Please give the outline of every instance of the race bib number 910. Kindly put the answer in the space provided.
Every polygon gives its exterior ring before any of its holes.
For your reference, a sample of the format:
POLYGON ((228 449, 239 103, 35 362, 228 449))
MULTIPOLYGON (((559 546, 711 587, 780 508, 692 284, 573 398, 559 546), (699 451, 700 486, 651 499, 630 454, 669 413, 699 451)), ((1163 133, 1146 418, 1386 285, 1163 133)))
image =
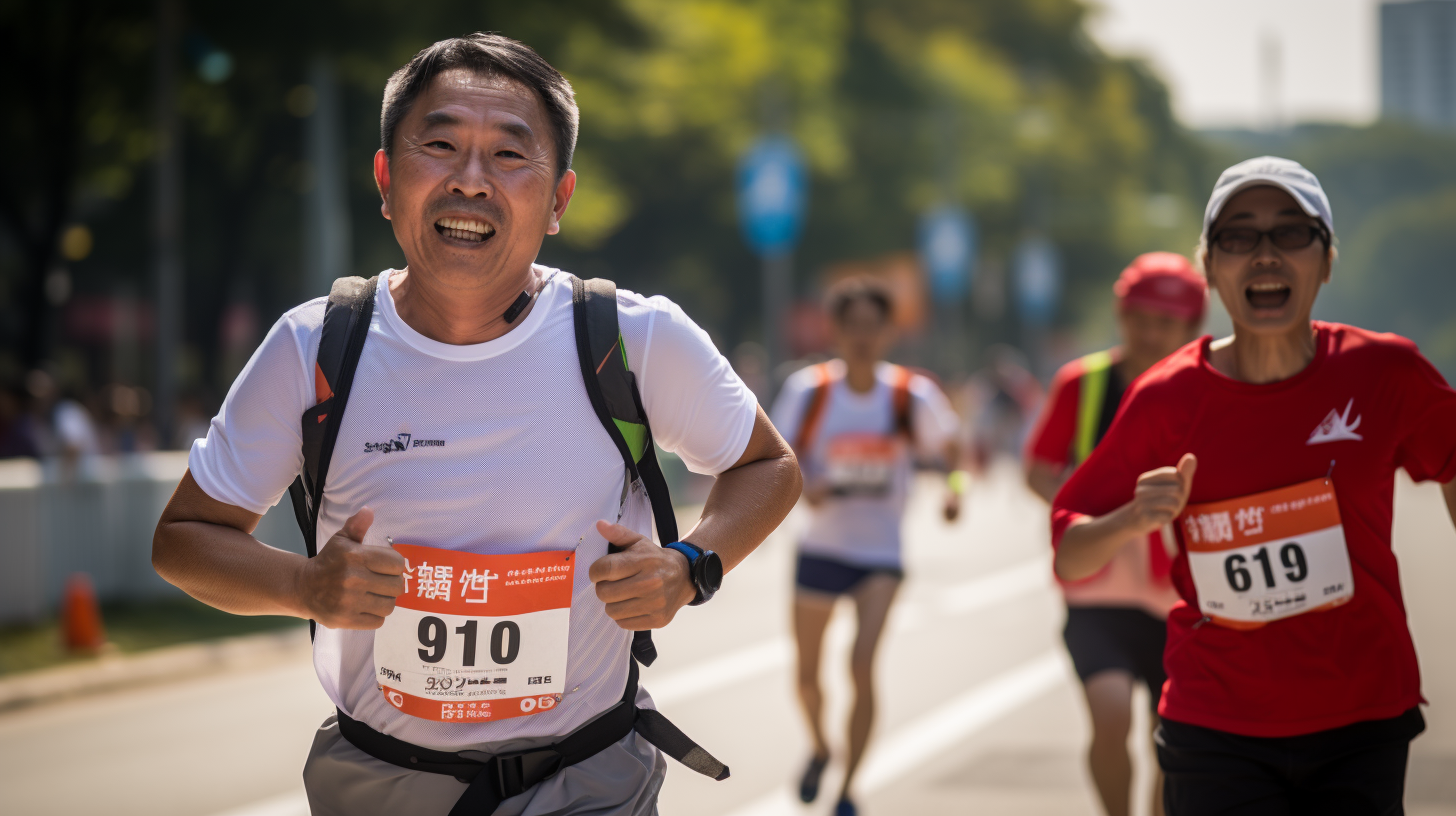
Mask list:
POLYGON ((1238 629, 1256 628, 1272 621, 1339 606, 1353 598, 1354 586, 1340 514, 1331 480, 1324 478, 1227 501, 1189 505, 1179 520, 1202 613, 1217 624, 1238 629))
POLYGON ((406 589, 374 638, 375 679, 389 704, 414 717, 447 722, 481 722, 542 713, 559 703, 565 681, 575 554, 571 550, 521 554, 485 555, 396 543, 393 547, 407 559, 406 589))

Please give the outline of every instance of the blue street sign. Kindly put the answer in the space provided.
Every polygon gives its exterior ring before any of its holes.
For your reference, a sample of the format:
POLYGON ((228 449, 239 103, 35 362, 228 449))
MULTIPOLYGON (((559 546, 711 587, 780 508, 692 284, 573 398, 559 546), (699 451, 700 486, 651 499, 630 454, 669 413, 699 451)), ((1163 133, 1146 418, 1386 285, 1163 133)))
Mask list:
POLYGON ((760 139, 741 159, 738 170, 738 210, 746 241, 760 257, 785 254, 796 244, 801 230, 807 190, 805 169, 797 147, 788 137, 768 136, 760 139))
POLYGON ((1049 323, 1055 312, 1061 289, 1060 259, 1054 245, 1042 235, 1032 235, 1022 240, 1015 251, 1013 263, 1017 306, 1024 321, 1030 325, 1043 326, 1049 323))
POLYGON ((940 205, 930 210, 922 216, 920 227, 920 255, 928 275, 931 288, 936 298, 942 300, 958 300, 965 297, 973 275, 978 239, 974 220, 964 209, 953 205, 940 205))

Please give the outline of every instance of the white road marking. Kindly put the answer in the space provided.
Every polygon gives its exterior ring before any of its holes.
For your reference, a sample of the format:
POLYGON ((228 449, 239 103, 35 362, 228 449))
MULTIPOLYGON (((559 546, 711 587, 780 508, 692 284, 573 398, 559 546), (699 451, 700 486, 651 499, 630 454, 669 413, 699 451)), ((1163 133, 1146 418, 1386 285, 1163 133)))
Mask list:
MULTIPOLYGON (((999 719, 1049 691, 1068 677, 1065 660, 1059 651, 1048 651, 973 688, 889 735, 872 748, 854 788, 862 794, 875 793, 999 719)), ((732 812, 728 816, 802 816, 804 809, 790 788, 785 785, 732 812)))
POLYGON ((874 792, 899 779, 998 719, 1037 698, 1068 678, 1065 659, 1060 651, 1049 651, 965 692, 906 726, 900 728, 871 748, 857 782, 864 792, 874 792))
POLYGON ((967 614, 1013 599, 1030 592, 1052 586, 1052 571, 1049 557, 1040 557, 986 576, 968 581, 941 591, 937 597, 937 607, 942 614, 953 615, 967 614))
MULTIPOLYGON (((644 672, 643 682, 659 705, 667 705, 731 686, 789 665, 793 656, 792 640, 785 635, 704 661, 659 677, 644 672)), ((1050 562, 1048 558, 1037 558, 1021 564, 940 590, 935 597, 935 612, 941 615, 960 615, 972 613, 1050 586, 1050 562)), ((926 615, 921 606, 910 604, 892 618, 892 629, 897 633, 918 628, 926 623, 926 615)), ((831 648, 852 636, 852 631, 841 625, 845 619, 837 617, 826 637, 831 648)))
MULTIPOLYGON (((858 787, 867 792, 882 784, 873 774, 890 774, 887 780, 907 768, 929 755, 920 748, 925 740, 950 740, 932 750, 949 746, 1054 684, 1026 673, 1051 659, 1057 672, 1062 668, 1054 653, 1043 656, 960 696, 951 703, 892 735, 883 745, 897 746, 874 751, 867 759, 858 787), (915 744, 901 748, 900 735, 914 732, 915 744)), ((657 705, 672 705, 789 666, 793 650, 791 638, 779 635, 767 641, 702 661, 654 679, 647 673, 642 679, 657 705)), ((934 609, 941 615, 966 615, 1049 586, 1049 560, 1040 558, 938 591, 934 609)), ((285 794, 213 816, 308 816, 308 805, 303 793, 285 794)), ((769 816, 792 813, 801 816, 798 801, 788 788, 782 788, 736 812, 731 816, 769 816)), ((838 615, 826 634, 827 648, 845 649, 853 636, 851 622, 838 615)), ((920 627, 926 621, 923 613, 896 618, 894 630, 898 632, 920 627)))
POLYGON ((301 792, 296 792, 279 796, 220 813, 215 816, 309 816, 310 811, 305 794, 301 792))
POLYGON ((645 672, 642 681, 657 705, 668 705, 728 686, 739 684, 748 679, 790 665, 792 645, 788 637, 778 636, 754 646, 740 649, 714 658, 700 661, 686 668, 655 678, 645 672))

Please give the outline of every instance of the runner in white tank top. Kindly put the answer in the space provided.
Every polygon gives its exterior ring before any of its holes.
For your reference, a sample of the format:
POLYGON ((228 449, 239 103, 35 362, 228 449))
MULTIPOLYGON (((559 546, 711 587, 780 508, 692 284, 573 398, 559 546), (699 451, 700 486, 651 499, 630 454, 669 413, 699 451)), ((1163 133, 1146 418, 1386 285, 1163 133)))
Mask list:
MULTIPOLYGON (((889 609, 902 577, 900 528, 915 460, 936 460, 953 468, 959 457, 955 437, 960 423, 943 392, 931 379, 881 360, 893 337, 892 304, 886 289, 871 281, 854 278, 832 291, 829 305, 842 358, 798 372, 788 379, 772 413, 777 427, 794 446, 804 473, 810 520, 800 540, 794 608, 799 693, 814 742, 814 752, 801 780, 800 795, 806 803, 816 798, 821 775, 829 757, 820 714, 822 695, 818 684, 821 638, 838 597, 849 595, 857 606, 858 633, 850 662, 857 695, 850 723, 846 773, 835 816, 852 816, 856 812, 848 791, 865 748, 874 716, 873 656, 889 609)), ((956 519, 966 476, 958 470, 952 476, 944 507, 947 521, 956 519)))

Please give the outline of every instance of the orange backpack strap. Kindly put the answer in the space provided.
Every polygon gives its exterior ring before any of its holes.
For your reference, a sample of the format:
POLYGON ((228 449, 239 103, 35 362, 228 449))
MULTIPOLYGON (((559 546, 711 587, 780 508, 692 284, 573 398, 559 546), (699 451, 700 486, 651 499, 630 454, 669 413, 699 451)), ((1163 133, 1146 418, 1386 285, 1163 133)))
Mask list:
POLYGON ((912 395, 910 389, 911 379, 913 375, 910 369, 898 365, 893 367, 892 392, 892 402, 894 421, 893 434, 904 434, 907 439, 913 440, 913 432, 911 416, 912 395))
POLYGON ((799 456, 806 456, 813 442, 823 417, 834 378, 830 370, 829 363, 822 363, 815 366, 817 382, 809 398, 794 447, 799 456))

